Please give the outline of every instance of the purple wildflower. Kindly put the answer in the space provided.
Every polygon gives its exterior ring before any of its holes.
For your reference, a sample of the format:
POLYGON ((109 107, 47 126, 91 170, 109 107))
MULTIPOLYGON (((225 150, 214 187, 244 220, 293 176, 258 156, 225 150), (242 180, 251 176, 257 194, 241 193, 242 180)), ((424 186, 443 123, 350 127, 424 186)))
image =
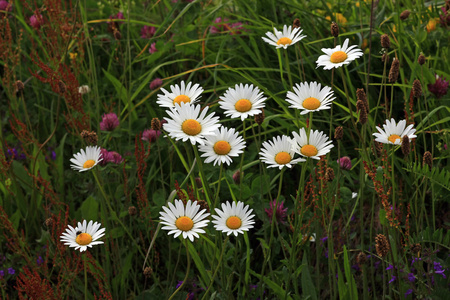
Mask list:
POLYGON ((441 7, 442 14, 439 16, 440 20, 440 22, 441 26, 446 28, 450 26, 450 11, 447 10, 446 6, 442 6, 444 7, 441 7))
POLYGON ((22 152, 21 148, 15 148, 9 149, 8 147, 7 152, 7 157, 9 157, 15 160, 19 161, 24 160, 26 159, 26 155, 23 153, 22 152))
POLYGON ((44 263, 44 261, 42 257, 40 256, 38 256, 37 261, 36 259, 38 266, 39 266, 44 263))
POLYGON ((5 276, 4 270, 0 270, 0 278, 4 277, 4 274, 5 276))
POLYGON ((146 129, 148 130, 144 130, 144 131, 142 134, 142 140, 149 142, 156 142, 156 141, 161 134, 161 131, 158 130, 158 131, 151 129, 146 129))
MULTIPOLYGON (((8 12, 12 11, 12 3, 11 5, 8 1, 4 0, 0 0, 0 10, 4 11, 8 11, 8 12)), ((2 13, 0 13, 0 16, 2 16, 2 13)))
POLYGON ((145 39, 149 39, 154 36, 155 32, 156 32, 156 28, 152 26, 149 26, 145 25, 145 26, 141 28, 141 38, 145 39))
POLYGON ((442 275, 444 279, 446 279, 446 275, 444 274, 445 270, 446 269, 443 269, 441 264, 438 262, 433 262, 434 266, 434 270, 436 274, 442 275))
POLYGON ((434 84, 428 84, 428 90, 435 95, 438 99, 447 94, 449 86, 449 81, 445 80, 447 79, 443 77, 442 78, 437 75, 435 75, 436 80, 434 84))
POLYGON ((408 295, 412 294, 413 290, 412 289, 408 289, 405 294, 405 299, 408 295))
POLYGON ((229 32, 230 35, 239 34, 242 32, 243 28, 243 23, 241 22, 231 23, 233 24, 227 23, 228 19, 219 17, 214 20, 214 25, 210 26, 210 33, 214 34, 221 33, 229 32))
POLYGON ((153 54, 159 50, 156 48, 156 44, 154 41, 154 44, 153 42, 149 48, 149 53, 152 54, 153 54))
POLYGON ((9 268, 8 269, 8 274, 12 275, 15 274, 15 270, 11 267, 9 268))
POLYGON ((284 224, 285 224, 285 220, 287 215, 287 208, 284 208, 284 201, 283 201, 280 203, 276 204, 276 200, 274 200, 269 203, 270 204, 270 208, 265 210, 270 220, 272 219, 274 209, 276 208, 276 213, 275 211, 277 223, 278 222, 284 224))
POLYGON ((389 264, 389 265, 386 269, 386 270, 390 270, 394 269, 393 265, 389 264))
POLYGON ((99 162, 100 165, 104 166, 108 164, 109 163, 119 164, 122 163, 123 159, 121 155, 118 153, 114 151, 112 151, 110 152, 103 148, 101 150, 101 157, 103 158, 102 161, 99 162))
POLYGON ((102 120, 100 124, 100 129, 103 131, 112 131, 119 126, 119 120, 116 114, 114 113, 103 114, 102 120))
POLYGON ((32 27, 37 30, 41 28, 40 27, 43 23, 43 16, 41 14, 37 13, 37 14, 35 13, 34 15, 29 18, 29 22, 31 26, 32 27))
POLYGON ((393 283, 396 279, 396 276, 392 276, 391 281, 390 279, 389 284, 393 283))
POLYGON ((416 278, 415 277, 413 273, 408 273, 408 279, 410 282, 414 282, 416 278))
POLYGON ((161 78, 155 78, 150 84, 150 89, 153 90, 154 90, 162 86, 163 82, 161 78))
POLYGON ((351 159, 347 156, 346 156, 339 158, 337 161, 341 169, 346 170, 350 170, 352 167, 351 159))

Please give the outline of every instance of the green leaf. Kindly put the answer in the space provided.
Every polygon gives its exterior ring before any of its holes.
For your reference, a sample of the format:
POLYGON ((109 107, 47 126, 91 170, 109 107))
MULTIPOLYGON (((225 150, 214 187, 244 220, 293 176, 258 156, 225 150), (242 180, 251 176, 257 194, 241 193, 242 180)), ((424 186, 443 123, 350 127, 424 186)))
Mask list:
POLYGON ((384 209, 380 209, 379 212, 379 220, 381 225, 383 225, 387 226, 386 215, 386 211, 384 209))
POLYGON ((351 269, 350 262, 349 262, 347 250, 345 244, 343 248, 344 258, 344 266, 345 274, 347 281, 347 282, 350 287, 350 293, 351 299, 358 299, 358 297, 356 283, 351 273, 351 269))
POLYGON ((99 205, 96 199, 91 196, 89 196, 82 204, 80 208, 81 212, 82 218, 89 221, 90 220, 96 221, 98 218, 98 213, 99 205))
MULTIPOLYGON (((277 295, 278 299, 288 299, 293 300, 291 299, 293 298, 288 295, 286 298, 286 291, 279 285, 273 281, 268 278, 269 277, 263 276, 262 279, 267 286, 277 295)), ((257 273, 252 270, 250 270, 250 274, 253 276, 258 277, 256 278, 261 279, 261 275, 257 273)))
POLYGON ((302 270, 301 279, 301 284, 303 292, 303 296, 310 296, 312 300, 317 300, 317 296, 314 284, 313 283, 310 274, 308 266, 308 263, 306 255, 303 255, 302 264, 303 265, 305 266, 303 272, 302 270))

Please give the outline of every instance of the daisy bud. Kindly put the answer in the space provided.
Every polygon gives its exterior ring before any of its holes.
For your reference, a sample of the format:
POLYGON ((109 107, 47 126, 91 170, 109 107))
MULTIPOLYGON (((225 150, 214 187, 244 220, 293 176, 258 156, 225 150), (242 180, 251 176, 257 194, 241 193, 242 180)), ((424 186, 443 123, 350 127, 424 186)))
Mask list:
POLYGON ((331 25, 331 35, 334 37, 338 37, 339 35, 339 28, 337 24, 338 23, 332 22, 331 25))
POLYGON ((15 84, 16 93, 24 90, 24 83, 22 81, 18 80, 17 80, 15 84))
POLYGON ((135 206, 131 206, 128 208, 128 212, 130 216, 135 216, 137 213, 137 208, 135 206))
POLYGON ((417 78, 415 81, 414 79, 413 86, 413 93, 414 97, 419 98, 422 94, 422 89, 420 81, 417 78))
POLYGON ((80 134, 81 137, 85 140, 87 144, 92 145, 97 145, 98 140, 98 136, 97 136, 96 132, 92 131, 83 130, 80 134))
POLYGON ((293 27, 292 25, 293 29, 298 28, 301 26, 300 21, 297 17, 293 22, 293 27))
POLYGON ((150 278, 153 272, 152 268, 150 267, 146 267, 143 272, 143 273, 145 277, 146 278, 150 278))
POLYGON ((391 66, 389 74, 389 82, 392 83, 396 82, 398 78, 399 72, 399 60, 395 58, 394 59, 391 66))
POLYGON ((426 57, 422 54, 420 54, 418 58, 418 63, 421 65, 425 64, 426 60, 426 57))
POLYGON ((358 100, 356 104, 357 110, 360 114, 359 119, 360 122, 363 126, 366 122, 367 123, 368 118, 367 113, 367 111, 363 101, 362 100, 358 100))
POLYGON ((261 125, 264 121, 265 117, 264 110, 265 109, 261 108, 261 113, 256 115, 255 115, 254 119, 256 123, 260 126, 261 126, 261 125))
POLYGON ((428 165, 430 170, 431 170, 432 166, 432 159, 433 161, 432 154, 428 151, 426 151, 423 156, 423 165, 428 165))
POLYGON ((406 157, 410 152, 410 140, 408 136, 406 134, 402 139, 401 148, 402 152, 406 157))
POLYGON ((58 82, 59 93, 62 94, 64 94, 66 91, 66 86, 64 82, 60 80, 58 82))
POLYGON ((388 35, 387 34, 383 34, 381 37, 381 45, 382 47, 387 49, 390 48, 390 40, 388 35))
POLYGON ((385 235, 381 234, 379 234, 375 237, 376 247, 376 251, 379 257, 385 257, 388 253, 390 249, 389 241, 388 240, 385 235))
POLYGON ((236 184, 240 184, 241 176, 241 174, 239 170, 237 170, 233 175, 233 179, 235 183, 236 184))
POLYGON ((382 62, 390 63, 389 62, 389 55, 386 53, 385 52, 382 56, 382 62))
POLYGON ((408 10, 404 10, 400 15, 400 19, 403 21, 407 19, 409 17, 410 13, 410 11, 408 10))
POLYGON ((360 266, 364 265, 367 259, 367 255, 363 252, 360 252, 357 256, 356 261, 357 259, 357 264, 360 266))
POLYGON ((337 128, 336 126, 334 137, 337 140, 341 140, 343 137, 343 128, 342 126, 338 126, 337 128))
POLYGON ((161 128, 161 123, 159 119, 157 118, 153 118, 151 121, 151 129, 152 129, 156 131, 160 130, 161 128))
POLYGON ((335 177, 334 169, 330 168, 327 168, 326 171, 325 176, 325 180, 329 182, 333 181, 335 177))

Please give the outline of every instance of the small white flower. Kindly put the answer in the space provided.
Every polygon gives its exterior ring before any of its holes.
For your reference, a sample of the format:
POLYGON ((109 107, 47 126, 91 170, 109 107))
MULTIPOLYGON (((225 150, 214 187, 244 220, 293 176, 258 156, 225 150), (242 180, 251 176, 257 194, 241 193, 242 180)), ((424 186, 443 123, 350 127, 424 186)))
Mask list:
POLYGON ((237 237, 239 232, 242 234, 252 228, 255 222, 253 221, 254 215, 251 214, 253 210, 251 208, 250 211, 248 205, 244 207, 244 203, 239 201, 240 202, 232 202, 232 204, 227 201, 226 203, 222 203, 222 210, 218 209, 214 209, 217 215, 211 215, 215 220, 212 221, 216 230, 221 231, 229 235, 233 233, 237 237))
POLYGON ((103 158, 101 158, 101 148, 97 146, 87 146, 85 152, 82 148, 79 153, 75 154, 74 153, 74 158, 69 159, 73 163, 71 166, 72 169, 82 172, 90 169, 97 165, 103 158))
POLYGON ((82 94, 82 95, 90 92, 90 89, 88 85, 83 85, 79 87, 78 90, 79 93, 82 94))
POLYGON ((199 212, 201 207, 197 203, 190 200, 188 200, 185 207, 182 200, 174 200, 175 205, 169 202, 167 207, 163 206, 163 211, 160 212, 160 216, 161 224, 167 225, 161 228, 164 230, 169 230, 168 235, 174 234, 174 238, 177 238, 181 233, 184 239, 189 238, 192 243, 194 241, 194 237, 199 238, 198 233, 206 233, 202 228, 207 226, 209 220, 202 220, 209 216, 209 213, 206 213, 206 208, 199 212))
POLYGON ((393 118, 392 117, 390 121, 386 119, 386 123, 387 124, 383 125, 384 130, 377 126, 376 127, 379 132, 372 134, 376 137, 375 141, 380 142, 386 144, 391 144, 400 145, 403 137, 407 135, 409 139, 412 139, 418 137, 414 134, 416 130, 412 127, 415 125, 411 124, 405 128, 406 124, 406 120, 401 120, 397 125, 393 118))
POLYGON ((273 27, 275 33, 269 32, 265 33, 269 38, 262 37, 263 40, 271 45, 275 46, 277 48, 282 48, 286 49, 287 47, 296 43, 302 39, 306 37, 306 35, 301 35, 303 29, 300 29, 300 27, 292 29, 292 26, 287 27, 285 24, 282 32, 273 27))
POLYGON ((293 89, 295 93, 288 91, 286 101, 292 105, 288 108, 296 108, 302 110, 300 114, 306 114, 309 112, 317 111, 321 110, 330 109, 330 106, 335 97, 333 97, 333 92, 331 88, 325 85, 321 91, 321 84, 316 82, 309 82, 311 83, 304 82, 296 85, 293 89))
POLYGON ((327 141, 328 139, 327 135, 322 132, 310 130, 309 139, 304 128, 301 128, 299 134, 297 132, 293 132, 294 139, 294 143, 293 150, 297 153, 305 157, 308 157, 319 160, 321 156, 326 155, 334 146, 331 141, 327 141))
POLYGON ((81 252, 86 251, 88 247, 92 248, 93 245, 103 244, 103 241, 96 241, 100 238, 104 236, 105 232, 105 228, 99 229, 102 224, 95 222, 91 221, 87 224, 85 219, 83 223, 79 222, 78 223, 77 227, 74 228, 70 225, 68 225, 68 229, 60 235, 61 242, 70 247, 73 247, 81 252))
POLYGON ((357 46, 355 45, 348 47, 349 39, 347 38, 342 46, 338 45, 334 48, 324 48, 320 49, 326 54, 320 56, 316 62, 318 67, 323 66, 325 70, 330 70, 333 68, 338 68, 344 65, 348 64, 359 57, 363 56, 363 53, 361 49, 356 48, 357 46))
POLYGON ((181 102, 181 106, 176 104, 175 108, 170 108, 170 111, 165 111, 173 119, 165 118, 168 122, 163 125, 164 130, 168 132, 169 136, 178 140, 182 139, 183 143, 188 140, 194 145, 197 143, 203 145, 205 136, 213 135, 215 130, 219 128, 220 124, 218 125, 219 117, 214 117, 214 112, 206 116, 209 107, 205 107, 200 113, 201 108, 200 105, 192 105, 181 102))
POLYGON ((352 192, 352 199, 356 198, 358 195, 358 193, 354 192, 352 192))
POLYGON ((253 88, 253 85, 246 84, 245 87, 242 83, 239 85, 236 84, 234 89, 230 87, 220 99, 219 104, 221 108, 225 110, 225 116, 231 116, 231 118, 236 118, 241 117, 242 121, 249 116, 253 116, 257 114, 261 113, 261 109, 265 106, 264 102, 266 99, 260 91, 258 87, 253 88))
POLYGON ((204 153, 200 157, 206 157, 205 162, 206 163, 214 162, 213 165, 216 165, 216 163, 225 163, 229 165, 232 161, 232 157, 236 157, 244 151, 242 150, 245 146, 245 142, 238 132, 235 132, 234 128, 229 129, 222 127, 215 131, 213 135, 205 137, 205 145, 200 145, 198 150, 204 153))
POLYGON ((267 141, 263 142, 260 154, 260 160, 268 164, 268 168, 273 167, 279 167, 280 171, 285 166, 289 168, 298 163, 306 161, 305 159, 301 158, 294 159, 295 152, 293 149, 293 143, 292 139, 284 135, 280 136, 274 137, 272 141, 267 141))
POLYGON ((171 92, 169 92, 163 88, 159 89, 165 94, 160 94, 156 97, 158 98, 157 103, 162 107, 166 107, 170 108, 175 107, 175 104, 186 103, 194 104, 198 99, 200 95, 203 91, 203 88, 198 84, 196 84, 191 87, 192 83, 190 81, 186 86, 184 81, 181 82, 181 87, 176 84, 170 86, 171 92))

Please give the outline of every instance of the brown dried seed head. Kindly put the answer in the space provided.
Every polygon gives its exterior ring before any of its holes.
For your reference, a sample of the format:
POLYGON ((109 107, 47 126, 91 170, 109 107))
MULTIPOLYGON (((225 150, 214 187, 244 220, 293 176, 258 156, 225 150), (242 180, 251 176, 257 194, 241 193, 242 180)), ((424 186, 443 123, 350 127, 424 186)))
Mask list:
POLYGON ((379 234, 375 237, 376 247, 376 251, 379 257, 385 257, 388 253, 390 249, 390 247, 388 239, 383 234, 379 234))
POLYGON ((261 109, 261 113, 256 115, 255 115, 254 119, 256 123, 260 126, 261 126, 261 125, 264 121, 265 118, 264 109, 261 109))
POLYGON ((343 127, 341 126, 339 126, 335 128, 335 132, 334 137, 336 140, 341 140, 343 137, 343 127))
POLYGON ((45 224, 47 228, 48 228, 52 227, 53 223, 53 219, 52 218, 48 218, 45 220, 45 224))
POLYGON ((325 176, 325 180, 329 182, 333 181, 335 177, 334 169, 330 168, 327 168, 326 171, 325 176))
POLYGON ((98 137, 96 133, 97 132, 91 131, 83 130, 80 134, 81 137, 85 140, 87 144, 92 145, 97 145, 98 141, 98 137))
POLYGON ((154 131, 159 131, 161 128, 161 123, 159 119, 157 118, 153 118, 151 121, 151 129, 156 130, 154 131))
POLYGON ((203 187, 202 186, 202 181, 200 177, 196 177, 195 180, 196 186, 199 188, 203 187))
POLYGON ((135 216, 137 213, 137 208, 135 206, 131 206, 128 208, 128 212, 130 216, 135 216))
POLYGON ((334 20, 331 24, 331 35, 335 37, 338 37, 339 35, 339 28, 337 24, 336 22, 335 24, 334 20))
POLYGON ((407 19, 409 17, 410 13, 410 11, 408 10, 404 10, 400 15, 400 19, 403 21, 407 19))
POLYGON ((200 206, 200 210, 206 209, 206 212, 209 213, 210 211, 210 209, 208 203, 204 200, 197 200, 197 204, 200 206))
POLYGON ((426 60, 426 57, 422 54, 420 54, 418 58, 418 63, 421 65, 425 64, 426 60))
POLYGON ((394 59, 391 66, 389 74, 389 82, 392 83, 396 82, 398 78, 399 72, 399 60, 395 58, 394 59))
POLYGON ((417 78, 415 81, 414 79, 413 86, 413 93, 414 97, 419 98, 422 94, 422 89, 420 81, 417 78))
POLYGON ((406 134, 402 139, 401 148, 402 152, 406 157, 410 152, 410 140, 408 136, 406 134))
POLYGON ((150 278, 153 272, 152 268, 150 267, 146 267, 143 272, 143 273, 146 278, 150 278))
POLYGON ((64 94, 66 91, 66 86, 64 82, 60 80, 58 82, 59 93, 62 94, 64 94))
POLYGON ((431 169, 433 165, 432 160, 433 160, 432 155, 429 151, 426 151, 423 156, 423 165, 428 165, 429 167, 429 169, 431 169))
POLYGON ((118 40, 120 40, 122 36, 119 30, 115 29, 113 34, 115 39, 118 40))
POLYGON ((383 34, 381 37, 381 45, 382 47, 387 49, 390 48, 390 39, 388 35, 387 34, 383 34))
POLYGON ((357 260, 358 265, 360 266, 364 265, 367 259, 367 255, 363 252, 360 252, 357 256, 356 260, 357 260))
POLYGON ((418 243, 411 245, 410 249, 412 253, 416 255, 417 256, 421 255, 420 254, 421 249, 422 251, 422 246, 418 243))
POLYGON ((24 83, 22 81, 18 80, 17 80, 15 84, 15 87, 16 93, 24 90, 24 83))
POLYGON ((360 88, 358 88, 356 92, 357 98, 358 100, 362 100, 364 104, 365 108, 368 114, 369 110, 368 101, 364 89, 360 88))
POLYGON ((297 17, 293 22, 293 29, 298 28, 299 28, 301 24, 300 25, 300 21, 297 17))
POLYGON ((356 104, 357 110, 358 111, 360 115, 359 116, 359 120, 361 124, 363 124, 367 123, 368 119, 367 111, 363 101, 362 100, 358 100, 356 104))
POLYGON ((236 184, 240 184, 241 176, 241 174, 239 170, 237 170, 233 175, 233 179, 235 183, 236 184))

